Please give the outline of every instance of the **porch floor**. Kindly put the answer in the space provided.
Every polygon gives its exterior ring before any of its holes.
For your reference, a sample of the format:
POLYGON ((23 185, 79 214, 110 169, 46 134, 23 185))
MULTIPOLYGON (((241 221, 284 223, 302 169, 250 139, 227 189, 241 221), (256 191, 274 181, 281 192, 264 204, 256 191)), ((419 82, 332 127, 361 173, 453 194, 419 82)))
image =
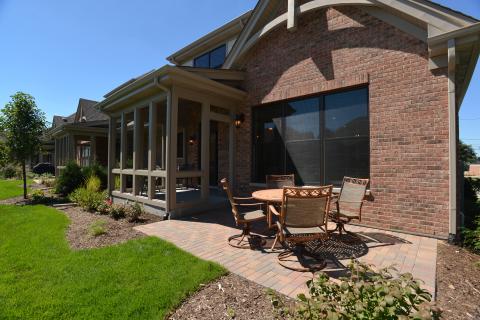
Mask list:
MULTIPOLYGON (((159 237, 170 242, 200 258, 217 262, 232 272, 266 287, 274 289, 286 295, 294 297, 299 293, 306 292, 305 282, 312 277, 312 273, 297 272, 284 268, 277 263, 278 252, 268 252, 274 238, 268 240, 264 246, 255 250, 233 248, 227 244, 227 237, 241 232, 235 227, 232 215, 226 210, 216 210, 208 213, 197 215, 179 220, 168 220, 134 228, 148 235, 159 237)), ((357 226, 348 225, 346 229, 355 233, 360 237, 334 234, 331 239, 320 245, 318 249, 327 261, 327 266, 324 270, 333 280, 344 275, 351 257, 357 258, 362 262, 374 265, 378 268, 393 265, 401 272, 410 272, 415 277, 424 281, 424 288, 435 294, 437 240, 429 238, 357 226)), ((260 234, 265 234, 267 224, 260 222, 253 227, 253 232, 260 234)), ((334 228, 333 224, 330 229, 334 228)))

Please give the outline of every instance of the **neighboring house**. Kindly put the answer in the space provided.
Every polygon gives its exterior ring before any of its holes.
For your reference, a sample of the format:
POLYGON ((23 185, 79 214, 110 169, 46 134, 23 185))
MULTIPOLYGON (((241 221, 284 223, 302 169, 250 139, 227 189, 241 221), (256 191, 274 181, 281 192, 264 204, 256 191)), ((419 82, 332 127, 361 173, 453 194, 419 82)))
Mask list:
POLYGON ((465 172, 465 176, 474 177, 480 177, 480 164, 476 163, 477 164, 470 164, 469 166, 469 170, 465 172))
POLYGON ((347 1, 337 0, 287 1, 261 0, 252 11, 216 30, 170 56, 168 60, 172 63, 131 80, 110 92, 97 106, 110 117, 109 154, 110 191, 115 201, 132 200, 142 202, 149 211, 176 217, 205 209, 215 203, 217 180, 227 176, 238 193, 245 193, 264 186, 266 174, 295 174, 299 185, 333 185, 340 187, 343 176, 370 178, 370 195, 362 213, 362 223, 371 226, 445 238, 457 234, 459 213, 459 175, 461 171, 457 156, 458 132, 458 112, 478 59, 480 28, 479 20, 425 0, 359 0, 347 1))
POLYGON ((78 107, 75 113, 66 117, 58 116, 54 116, 51 129, 49 130, 48 135, 53 140, 55 152, 54 164, 56 169, 56 175, 65 166, 67 162, 74 160, 81 166, 87 166, 95 162, 107 167, 108 157, 108 117, 99 111, 95 106, 98 102, 85 99, 79 99, 78 107))

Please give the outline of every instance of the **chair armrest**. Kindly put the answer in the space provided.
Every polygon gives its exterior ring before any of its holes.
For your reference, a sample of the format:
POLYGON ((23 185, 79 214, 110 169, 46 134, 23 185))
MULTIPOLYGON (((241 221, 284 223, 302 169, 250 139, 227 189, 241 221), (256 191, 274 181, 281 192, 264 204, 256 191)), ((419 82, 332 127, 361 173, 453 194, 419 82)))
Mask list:
POLYGON ((265 204, 263 203, 235 203, 235 205, 240 206, 262 206, 265 204))
POLYGON ((233 197, 234 200, 254 200, 254 198, 252 197, 233 197))
POLYGON ((275 215, 278 216, 280 216, 280 214, 277 210, 273 205, 269 205, 269 211, 275 215))

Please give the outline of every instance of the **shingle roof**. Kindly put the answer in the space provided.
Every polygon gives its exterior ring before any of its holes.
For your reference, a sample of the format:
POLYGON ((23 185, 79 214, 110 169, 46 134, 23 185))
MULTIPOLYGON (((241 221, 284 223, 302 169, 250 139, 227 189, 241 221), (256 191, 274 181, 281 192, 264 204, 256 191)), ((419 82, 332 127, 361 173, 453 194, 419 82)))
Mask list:
POLYGON ((76 115, 76 113, 74 113, 66 117, 62 116, 54 115, 52 123, 52 128, 55 128, 60 126, 64 124, 73 123, 76 115))
MULTIPOLYGON (((81 98, 79 101, 78 111, 82 110, 82 117, 85 117, 87 122, 93 121, 97 121, 108 120, 108 116, 100 112, 95 106, 98 102, 96 101, 81 98)), ((81 122, 81 119, 78 119, 78 122, 81 122)))
POLYGON ((82 120, 83 116, 87 122, 96 121, 101 121, 108 120, 108 116, 99 111, 95 106, 98 102, 96 101, 80 98, 76 112, 66 117, 62 116, 54 115, 52 123, 52 128, 56 128, 62 125, 83 122, 82 120))

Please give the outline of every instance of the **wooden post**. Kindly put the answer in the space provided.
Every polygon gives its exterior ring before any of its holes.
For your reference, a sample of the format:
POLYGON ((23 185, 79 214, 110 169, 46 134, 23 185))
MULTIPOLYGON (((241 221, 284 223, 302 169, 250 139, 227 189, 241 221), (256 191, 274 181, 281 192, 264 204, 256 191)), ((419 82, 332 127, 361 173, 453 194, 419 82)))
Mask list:
POLYGON ((108 192, 110 196, 112 194, 111 193, 114 189, 114 175, 112 172, 113 169, 115 164, 115 156, 116 152, 115 148, 116 130, 116 119, 110 116, 109 121, 108 146, 108 192))
POLYGON ((296 1, 294 0, 288 0, 287 25, 287 30, 291 31, 295 31, 297 26, 297 19, 295 9, 296 11, 296 1))
POLYGON ((176 207, 176 173, 177 167, 176 163, 177 147, 177 137, 178 115, 178 97, 173 86, 167 97, 167 117, 166 121, 167 125, 166 168, 167 173, 166 182, 166 211, 169 213, 174 211, 176 207))
POLYGON ((156 165, 157 151, 158 153, 157 146, 157 134, 156 136, 157 128, 157 108, 154 102, 150 102, 149 107, 149 129, 148 164, 148 197, 150 200, 154 198, 155 194, 155 185, 154 181, 155 177, 152 177, 151 173, 155 170, 156 165))
POLYGON ((235 118, 235 114, 234 112, 230 112, 231 122, 230 120, 229 127, 229 182, 232 187, 235 185, 234 177, 235 177, 234 173, 235 149, 235 127, 234 122, 235 118))
POLYGON ((97 148, 96 147, 96 136, 93 136, 93 134, 90 138, 90 165, 94 164, 95 163, 97 159, 96 152, 97 148))
POLYGON ((207 201, 209 197, 209 173, 210 165, 209 161, 210 127, 210 102, 202 102, 201 119, 201 173, 202 171, 201 179, 201 196, 202 200, 207 201))
POLYGON ((76 161, 78 164, 76 157, 76 140, 73 134, 68 134, 68 143, 67 141, 68 149, 68 161, 76 161))
MULTIPOLYGON (((126 161, 126 122, 125 115, 124 111, 121 115, 121 134, 120 155, 120 167, 122 171, 125 169, 126 161)), ((121 174, 120 185, 120 190, 122 193, 125 192, 126 179, 125 175, 121 174)))
POLYGON ((134 108, 134 120, 133 143, 133 165, 132 188, 132 194, 137 195, 140 189, 140 180, 135 173, 138 168, 139 168, 140 164, 141 145, 140 140, 141 134, 140 136, 140 131, 142 124, 142 119, 139 108, 134 108))

